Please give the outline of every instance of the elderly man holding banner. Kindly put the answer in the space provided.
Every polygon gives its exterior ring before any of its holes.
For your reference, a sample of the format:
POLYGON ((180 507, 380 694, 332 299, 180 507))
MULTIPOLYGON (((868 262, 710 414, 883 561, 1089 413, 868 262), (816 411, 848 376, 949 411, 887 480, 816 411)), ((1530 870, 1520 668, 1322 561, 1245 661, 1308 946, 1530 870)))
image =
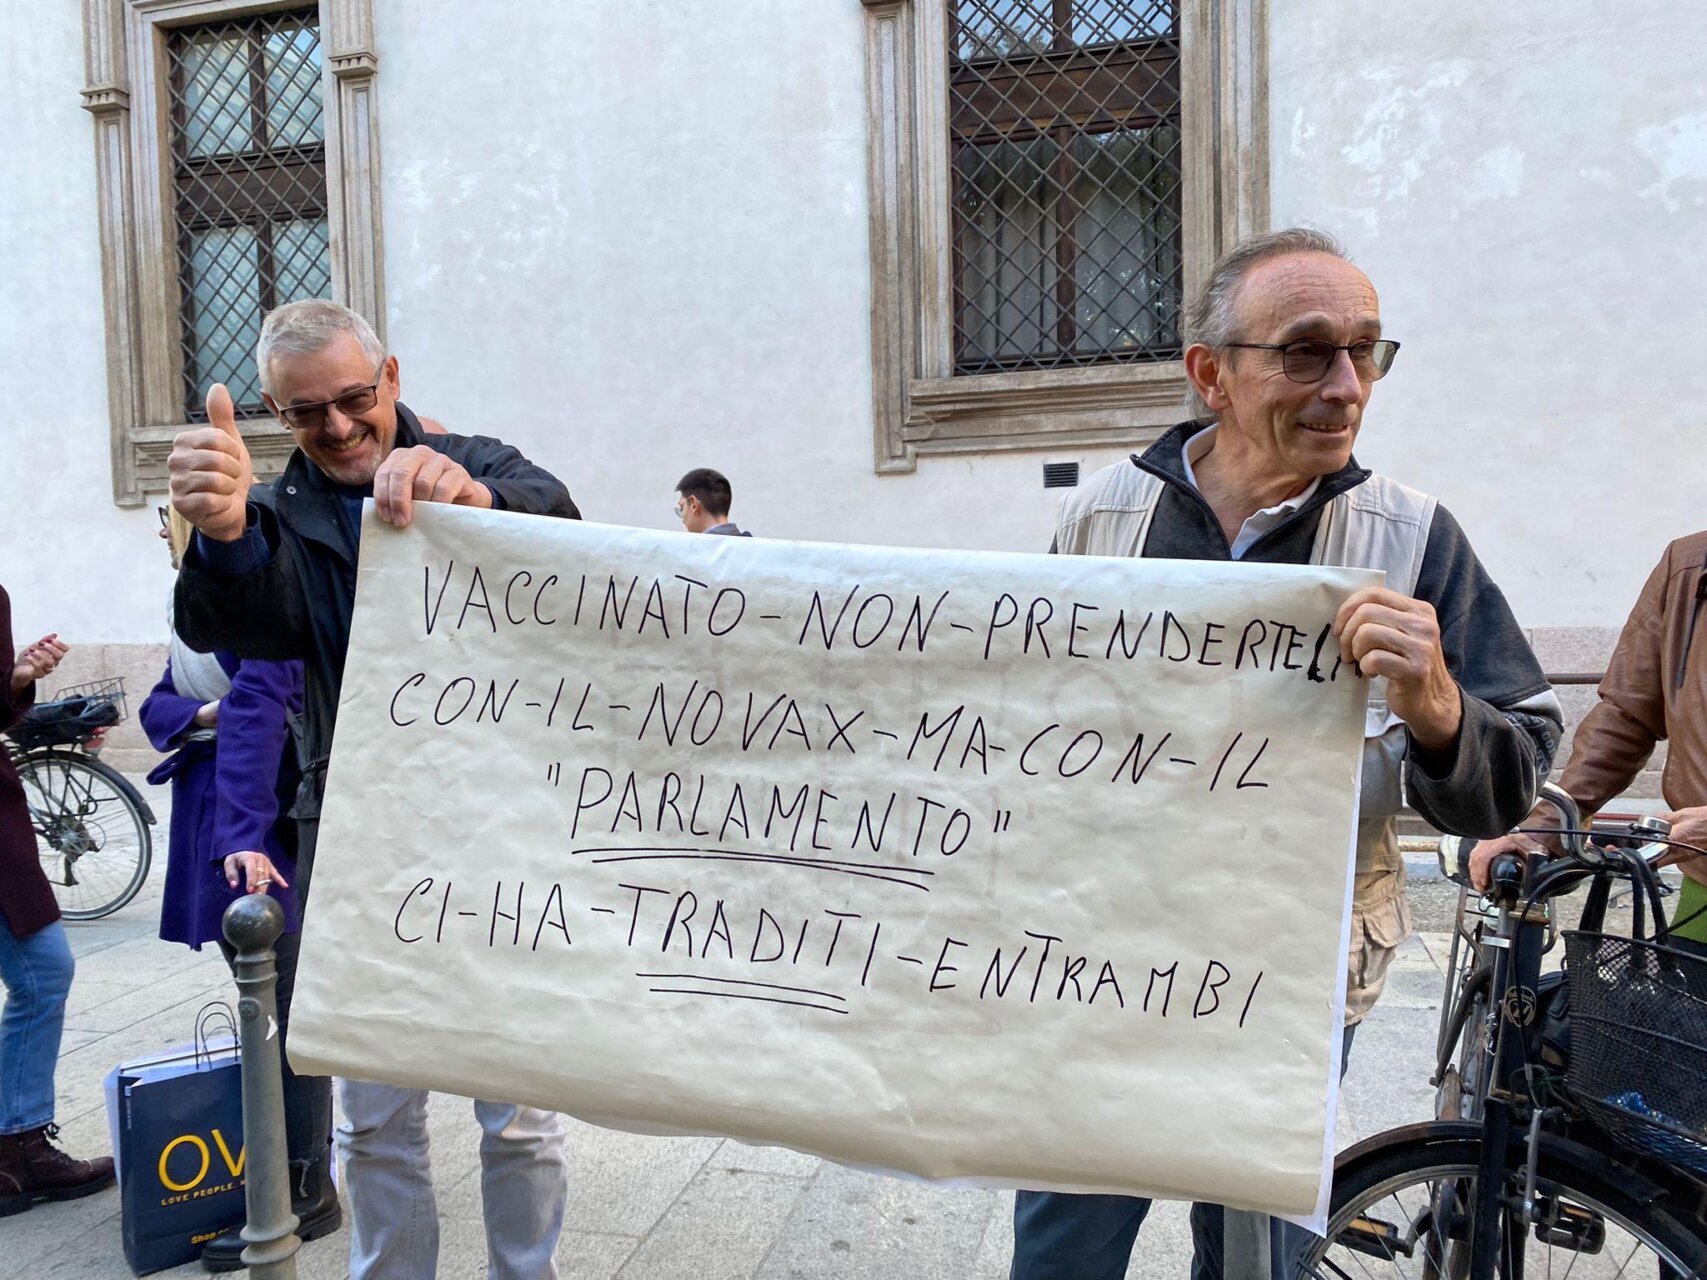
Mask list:
MULTIPOLYGON (((178 632, 194 647, 252 658, 305 660, 306 775, 293 812, 300 830, 296 891, 306 913, 325 774, 350 636, 363 500, 372 495, 382 521, 406 526, 418 501, 579 518, 565 486, 512 448, 491 439, 432 433, 400 402, 398 365, 362 317, 336 303, 310 299, 282 306, 265 317, 256 357, 266 402, 294 435, 298 446, 279 481, 254 487, 249 458, 223 385, 208 394, 209 426, 180 434, 170 457, 172 504, 198 531, 184 559, 176 595, 178 632)), ((347 1122, 342 1130, 353 1222, 350 1269, 353 1280, 430 1280, 437 1267, 438 1227, 427 1157, 426 1091, 347 1079, 341 1094, 347 1122)), ((555 1114, 507 1103, 475 1102, 482 1128, 482 1194, 493 1280, 534 1280, 557 1275, 553 1257, 567 1200, 562 1131, 555 1114)), ((254 851, 227 858, 227 872, 253 892, 284 881, 264 854, 254 851)))
MULTIPOLYGON (((1375 288, 1327 235, 1294 228, 1247 241, 1216 263, 1191 311, 1185 369, 1208 419, 1181 423, 1142 455, 1100 471, 1062 505, 1054 550, 1069 554, 1355 566, 1386 570, 1386 587, 1361 591, 1346 601, 1334 622, 1342 655, 1370 677, 1346 1007, 1345 1043, 1378 998, 1388 965, 1410 928, 1393 818, 1406 802, 1442 830, 1484 836, 1500 835, 1527 814, 1561 732, 1561 711, 1499 589, 1487 575, 1457 522, 1431 498, 1358 466, 1351 452, 1373 384, 1389 370, 1399 344, 1383 336, 1375 288)), ((1126 1275, 1130 1253, 1151 1202, 1137 1197, 1021 1192, 1016 1199, 1013 1280, 1115 1280, 1126 1275)), ((1192 1209, 1193 1280, 1217 1280, 1222 1274, 1223 1212, 1201 1203, 1192 1209)), ((1276 1222, 1269 1247, 1274 1276, 1290 1276, 1306 1235, 1276 1222)))

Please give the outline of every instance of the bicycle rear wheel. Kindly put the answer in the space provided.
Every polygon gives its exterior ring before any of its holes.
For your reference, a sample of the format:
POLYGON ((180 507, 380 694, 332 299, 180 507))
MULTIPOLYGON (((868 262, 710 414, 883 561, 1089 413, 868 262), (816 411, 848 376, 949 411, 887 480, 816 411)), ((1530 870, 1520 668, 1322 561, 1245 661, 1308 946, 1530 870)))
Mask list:
POLYGON ((1455 1050, 1437 1088, 1436 1117, 1443 1120, 1474 1120, 1480 1117, 1484 1081, 1492 1061, 1486 993, 1491 983, 1491 971, 1484 969, 1476 972, 1461 986, 1448 1030, 1455 1030, 1455 1050))
POLYGON ((28 756, 18 762, 18 772, 36 834, 42 868, 54 890, 63 916, 71 920, 93 920, 115 912, 136 896, 146 879, 151 861, 152 838, 149 824, 123 777, 107 765, 71 752, 55 751, 28 756))
MULTIPOLYGON (((1469 1275, 1470 1205, 1478 1183, 1479 1126, 1438 1124, 1410 1126, 1370 1140, 1342 1156, 1336 1172, 1328 1232, 1304 1258, 1300 1274, 1330 1280, 1376 1280, 1380 1277, 1465 1280, 1469 1275)), ((1510 1280, 1651 1280, 1697 1275, 1707 1263, 1707 1229, 1684 1196, 1660 1191, 1597 1155, 1544 1140, 1537 1176, 1537 1197, 1545 1218, 1539 1225, 1524 1222, 1519 1211, 1524 1194, 1521 1146, 1514 1145, 1501 1202, 1506 1206, 1499 1245, 1499 1275, 1510 1280)))

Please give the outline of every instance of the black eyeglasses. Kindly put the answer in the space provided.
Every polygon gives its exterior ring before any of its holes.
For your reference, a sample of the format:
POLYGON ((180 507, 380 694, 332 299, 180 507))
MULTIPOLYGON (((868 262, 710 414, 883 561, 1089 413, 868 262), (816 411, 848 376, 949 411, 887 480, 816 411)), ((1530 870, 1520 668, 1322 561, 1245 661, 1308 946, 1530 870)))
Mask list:
POLYGON ((376 381, 370 385, 352 389, 331 400, 312 404, 294 405, 279 408, 280 415, 290 426, 299 429, 317 429, 325 425, 328 409, 335 405, 345 416, 353 416, 372 410, 377 400, 377 388, 384 380, 376 370, 376 381))
POLYGON ((169 514, 167 506, 158 506, 157 511, 161 527, 164 531, 169 528, 169 514))
POLYGON ((1308 384, 1323 380, 1340 351, 1348 352, 1357 377, 1366 383, 1378 380, 1388 372, 1400 347, 1400 342, 1382 339, 1338 346, 1323 340, 1303 340, 1282 344, 1226 343, 1225 347, 1277 351, 1282 353, 1282 369, 1291 381, 1308 384))

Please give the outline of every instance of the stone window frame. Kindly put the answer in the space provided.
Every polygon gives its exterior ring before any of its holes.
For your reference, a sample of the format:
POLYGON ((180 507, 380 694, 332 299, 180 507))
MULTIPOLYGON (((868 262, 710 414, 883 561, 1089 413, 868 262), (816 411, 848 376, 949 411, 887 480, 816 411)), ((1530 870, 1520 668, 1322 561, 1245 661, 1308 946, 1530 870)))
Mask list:
MULTIPOLYGON (((301 0, 84 0, 86 86, 82 104, 94 120, 114 501, 121 507, 138 506, 167 486, 166 463, 174 436, 185 428, 181 379, 179 280, 173 240, 170 125, 166 109, 166 32, 172 29, 302 7, 301 0)), ((367 317, 384 340, 384 320, 375 45, 372 0, 318 0, 325 112, 332 295, 367 317)), ((273 418, 239 422, 258 475, 277 473, 295 446, 290 433, 273 418)))
MULTIPOLYGON (((861 0, 864 11, 872 295, 871 323, 874 396, 874 469, 879 474, 913 472, 920 456, 1143 444, 1183 418, 1188 386, 1181 361, 1111 363, 1074 368, 954 376, 948 89, 948 12, 946 0, 861 0)), ((1182 248, 1185 294, 1190 297, 1216 257, 1240 240, 1269 228, 1268 0, 1180 0, 1183 163, 1182 248)))

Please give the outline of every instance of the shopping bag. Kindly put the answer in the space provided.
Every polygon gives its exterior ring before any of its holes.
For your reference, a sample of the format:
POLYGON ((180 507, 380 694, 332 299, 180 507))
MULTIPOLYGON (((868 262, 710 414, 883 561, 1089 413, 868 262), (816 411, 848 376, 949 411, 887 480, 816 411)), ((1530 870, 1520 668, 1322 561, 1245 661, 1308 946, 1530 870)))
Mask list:
POLYGON ((120 1063, 106 1078, 106 1091, 121 1198, 122 1244, 127 1261, 138 1276, 196 1260, 207 1241, 245 1221, 244 1149, 240 1066, 235 1036, 207 1036, 208 1013, 199 1017, 196 1042, 120 1063))

